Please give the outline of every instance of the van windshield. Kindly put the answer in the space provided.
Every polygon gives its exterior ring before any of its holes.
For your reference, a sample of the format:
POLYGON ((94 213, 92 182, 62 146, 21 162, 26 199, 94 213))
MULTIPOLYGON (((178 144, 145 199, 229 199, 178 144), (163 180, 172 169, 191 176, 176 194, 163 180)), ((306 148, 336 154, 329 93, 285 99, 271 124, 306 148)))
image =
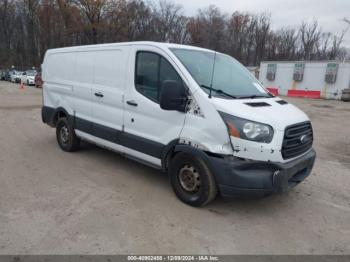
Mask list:
POLYGON ((228 98, 230 99, 235 98, 248 98, 271 97, 272 95, 267 92, 258 81, 246 68, 233 58, 227 55, 216 53, 216 58, 214 52, 202 51, 177 48, 172 48, 170 49, 186 68, 194 79, 203 90, 208 93, 211 87, 213 96, 228 98), (215 58, 215 66, 213 66, 214 60, 215 58))

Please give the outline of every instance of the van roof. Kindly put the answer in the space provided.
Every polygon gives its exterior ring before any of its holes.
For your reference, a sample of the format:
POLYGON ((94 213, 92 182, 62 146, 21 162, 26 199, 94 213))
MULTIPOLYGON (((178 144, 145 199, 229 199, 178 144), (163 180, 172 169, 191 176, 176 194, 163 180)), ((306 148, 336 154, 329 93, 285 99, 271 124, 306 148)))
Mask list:
POLYGON ((111 48, 121 46, 146 45, 148 45, 161 48, 162 49, 174 48, 178 48, 194 50, 198 50, 210 52, 215 52, 212 50, 194 46, 177 44, 171 43, 167 43, 148 41, 135 41, 133 42, 126 42, 114 43, 102 44, 90 45, 76 46, 59 48, 51 49, 47 50, 47 53, 66 52, 70 51, 74 51, 97 48, 111 48))

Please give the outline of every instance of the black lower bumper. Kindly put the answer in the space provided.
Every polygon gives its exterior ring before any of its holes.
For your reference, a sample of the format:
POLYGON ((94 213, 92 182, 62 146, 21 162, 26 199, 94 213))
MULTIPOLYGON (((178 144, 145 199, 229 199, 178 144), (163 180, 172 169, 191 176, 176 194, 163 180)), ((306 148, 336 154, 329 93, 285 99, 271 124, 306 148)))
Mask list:
POLYGON ((210 157, 211 164, 214 170, 217 183, 218 183, 221 195, 226 198, 257 198, 279 192, 284 192, 300 183, 310 174, 313 167, 316 156, 314 149, 297 159, 287 163, 280 163, 252 161, 221 159, 220 158, 210 157))

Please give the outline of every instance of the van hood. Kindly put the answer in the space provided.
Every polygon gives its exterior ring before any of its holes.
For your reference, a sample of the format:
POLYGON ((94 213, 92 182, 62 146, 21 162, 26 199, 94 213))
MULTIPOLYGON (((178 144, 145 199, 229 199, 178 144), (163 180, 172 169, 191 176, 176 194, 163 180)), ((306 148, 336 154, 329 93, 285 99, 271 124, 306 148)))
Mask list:
POLYGON ((288 103, 284 104, 277 103, 277 101, 281 101, 283 99, 276 97, 272 98, 246 99, 227 99, 212 97, 211 101, 217 110, 234 116, 250 120, 267 124, 271 126, 276 129, 283 131, 287 126, 302 122, 309 121, 308 116, 302 111, 293 105, 288 103))

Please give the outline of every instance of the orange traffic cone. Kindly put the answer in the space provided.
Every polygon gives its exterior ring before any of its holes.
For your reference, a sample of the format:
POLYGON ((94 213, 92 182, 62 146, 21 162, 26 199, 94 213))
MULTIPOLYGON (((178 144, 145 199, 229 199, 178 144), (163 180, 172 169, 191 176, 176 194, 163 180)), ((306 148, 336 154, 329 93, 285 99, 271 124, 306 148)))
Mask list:
POLYGON ((20 89, 23 90, 25 89, 23 82, 21 80, 20 85, 20 89))

